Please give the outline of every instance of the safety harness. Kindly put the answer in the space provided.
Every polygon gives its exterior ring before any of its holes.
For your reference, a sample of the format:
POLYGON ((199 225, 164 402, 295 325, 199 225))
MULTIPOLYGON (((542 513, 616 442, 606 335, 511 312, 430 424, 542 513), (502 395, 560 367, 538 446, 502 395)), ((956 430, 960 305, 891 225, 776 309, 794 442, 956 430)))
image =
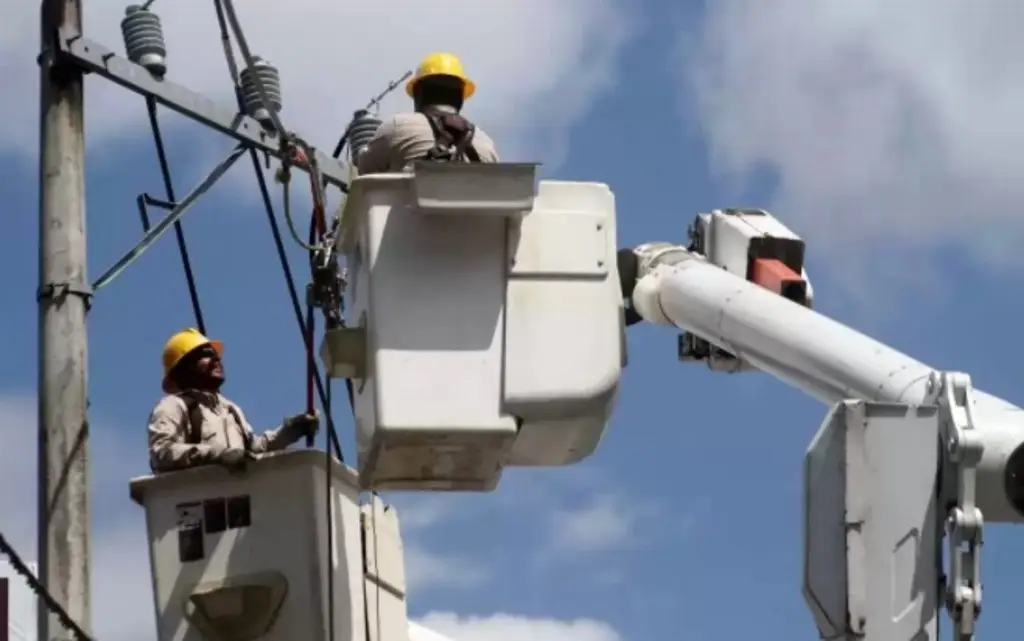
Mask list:
POLYGON ((458 113, 450 112, 434 107, 425 107, 422 112, 429 122, 435 138, 435 146, 424 155, 424 160, 446 162, 468 162, 477 163, 481 161, 478 153, 472 144, 476 129, 474 125, 458 113))
MULTIPOLYGON (((185 442, 191 445, 202 444, 202 438, 203 414, 199 399, 189 390, 178 394, 179 398, 185 403, 189 424, 185 442)), ((237 410, 232 404, 226 403, 228 411, 241 429, 244 441, 245 449, 249 450, 251 446, 251 435, 244 429, 242 419, 237 410)))

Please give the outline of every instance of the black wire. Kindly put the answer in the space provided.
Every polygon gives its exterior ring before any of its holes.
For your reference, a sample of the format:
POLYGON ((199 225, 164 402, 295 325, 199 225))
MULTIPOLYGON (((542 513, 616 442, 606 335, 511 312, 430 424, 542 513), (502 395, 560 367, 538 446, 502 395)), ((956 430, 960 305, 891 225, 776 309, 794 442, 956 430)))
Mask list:
MULTIPOLYGON (((325 483, 326 487, 325 496, 325 510, 327 525, 327 541, 333 541, 334 520, 333 515, 334 496, 333 489, 333 463, 331 459, 329 447, 325 447, 325 483)), ((334 568, 335 564, 334 549, 333 545, 328 545, 328 604, 334 605, 335 583, 335 577, 334 568)), ((331 380, 328 376, 325 386, 325 399, 323 407, 326 416, 330 416, 332 409, 331 380)), ((335 627, 334 606, 328 607, 328 641, 335 641, 335 627)), ((308 245, 313 246, 317 239, 317 227, 315 217, 311 217, 308 238, 308 245)), ((312 300, 307 300, 307 327, 313 327, 315 319, 312 300)), ((311 271, 316 257, 316 252, 310 251, 309 256, 311 271)), ((306 334, 307 340, 312 340, 312 331, 306 334)), ((312 348, 311 343, 306 349, 312 348)))
MULTIPOLYGON (((305 323, 303 335, 307 359, 313 359, 313 343, 315 331, 315 308, 311 296, 307 295, 305 323)), ((311 248, 317 243, 317 228, 315 216, 311 216, 307 242, 311 248)), ((329 387, 324 393, 328 398, 324 402, 324 409, 325 417, 331 415, 332 411, 329 405, 329 387)), ((315 255, 315 251, 309 251, 310 270, 313 274, 315 255)), ((307 436, 307 446, 312 446, 314 442, 314 435, 307 436)), ((329 385, 330 378, 328 375, 327 381, 329 385)), ((307 371, 311 364, 307 363, 307 371)), ((307 380, 307 386, 311 383, 307 380)), ((329 464, 326 469, 330 470, 329 464)))
POLYGON ((340 156, 343 149, 347 141, 348 136, 350 132, 351 124, 345 129, 342 135, 339 139, 332 153, 332 157, 336 159, 340 156))
MULTIPOLYGON (((72 618, 50 593, 42 583, 31 571, 12 545, 0 533, 0 553, 6 556, 11 566, 26 582, 34 594, 43 601, 49 611, 57 616, 63 626, 74 635, 77 641, 93 641, 72 618)), ((59 636, 50 631, 51 638, 59 636)))
MULTIPOLYGON (((285 278, 294 313, 297 320, 304 344, 307 330, 302 307, 300 302, 275 211, 267 186, 258 155, 255 149, 249 149, 250 154, 264 206, 271 229, 276 249, 285 278)), ((328 408, 326 390, 319 373, 319 369, 314 362, 315 383, 319 399, 325 411, 329 439, 335 450, 335 454, 340 461, 345 462, 331 413, 328 408)))
MULTIPOLYGON (((183 269, 198 330, 205 335, 206 329, 202 313, 201 306, 181 221, 175 221, 173 225, 183 269)), ((175 193, 158 118, 157 103, 152 97, 147 97, 146 101, 148 114, 167 200, 171 203, 176 203, 175 193)), ((149 232, 148 221, 148 216, 144 216, 145 231, 149 232)))
MULTIPOLYGON (((294 313, 305 345, 307 330, 302 309, 277 219, 276 213, 269 192, 258 154, 255 148, 250 147, 249 151, 265 211, 270 224, 275 246, 286 282, 294 313)), ((324 410, 327 424, 329 444, 334 446, 335 454, 340 461, 344 463, 344 458, 331 413, 329 409, 328 396, 317 366, 314 362, 314 379, 318 397, 324 410)), ((230 38, 225 14, 220 1, 214 3, 222 42, 230 38)), ((236 83, 234 89, 237 106, 241 114, 245 112, 241 91, 236 78, 231 79, 236 83)), ((233 68, 233 62, 228 58, 229 67, 233 68)))

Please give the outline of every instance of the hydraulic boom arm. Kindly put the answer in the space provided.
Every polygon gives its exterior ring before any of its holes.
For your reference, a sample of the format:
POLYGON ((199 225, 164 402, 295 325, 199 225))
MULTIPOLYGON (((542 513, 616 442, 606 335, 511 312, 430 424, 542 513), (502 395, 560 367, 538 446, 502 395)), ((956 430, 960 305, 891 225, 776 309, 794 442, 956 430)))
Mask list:
MULTIPOLYGON (((632 295, 633 307, 647 322, 678 327, 831 405, 846 398, 925 405, 933 369, 853 329, 709 262, 704 256, 681 246, 648 243, 635 249, 639 262, 638 281, 632 295)), ((979 391, 975 393, 977 422, 984 427, 985 451, 978 467, 978 503, 988 522, 1024 522, 1024 500, 1016 485, 1024 474, 1024 410, 994 396, 979 391)))
POLYGON ((811 309, 812 290, 803 266, 804 242, 765 211, 727 209, 698 215, 686 247, 669 243, 649 243, 619 254, 619 270, 629 323, 641 320, 682 329, 679 359, 704 361, 711 369, 733 373, 753 369, 767 372, 833 407, 810 445, 805 462, 805 596, 823 638, 871 641, 934 639, 938 635, 937 600, 944 598, 956 641, 972 641, 981 604, 980 555, 984 522, 1024 522, 1024 409, 991 395, 973 391, 969 375, 936 370, 811 309), (946 531, 948 570, 944 575, 937 547, 943 525, 946 531))

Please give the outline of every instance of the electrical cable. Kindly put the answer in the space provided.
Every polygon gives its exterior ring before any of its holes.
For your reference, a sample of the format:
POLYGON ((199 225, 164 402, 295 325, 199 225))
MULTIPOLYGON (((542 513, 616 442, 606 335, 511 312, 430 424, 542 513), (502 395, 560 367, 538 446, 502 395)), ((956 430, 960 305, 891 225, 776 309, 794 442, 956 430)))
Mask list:
MULTIPOLYGON (((275 211, 258 154, 254 148, 250 148, 249 153, 256 177, 261 199, 267 216, 276 250, 285 280, 293 310, 304 344, 308 332, 302 308, 275 211)), ((313 383, 324 411, 327 430, 328 451, 333 447, 335 456, 344 463, 344 457, 334 422, 329 400, 328 389, 325 385, 314 360, 313 365, 313 383)), ((223 48, 235 91, 237 105, 240 110, 244 109, 238 78, 238 73, 233 54, 225 11, 225 0, 216 0, 214 4, 223 48)))
MULTIPOLYGON (((306 352, 307 366, 306 406, 309 413, 314 412, 314 381, 316 364, 314 347, 315 327, 315 309, 311 296, 307 295, 306 314, 306 322, 304 338, 306 352)), ((312 247, 317 237, 317 224, 311 217, 309 231, 309 257, 311 272, 317 253, 312 247)), ((306 445, 310 448, 314 443, 314 435, 308 435, 306 445)), ((328 376, 327 382, 329 386, 330 379, 328 376)), ((326 469, 330 470, 329 464, 326 469)), ((329 388, 325 392, 329 393, 329 388)))
MULTIPOLYGON (((316 234, 308 243, 302 240, 297 231, 292 214, 290 191, 290 170, 284 166, 278 174, 279 179, 283 186, 283 195, 282 200, 284 217, 290 233, 295 243, 299 245, 305 250, 309 252, 314 252, 321 248, 316 245, 316 234)), ((315 232, 317 225, 315 215, 312 219, 315 232)))
MULTIPOLYGON (((66 611, 56 600, 37 577, 32 572, 12 545, 0 533, 0 551, 9 561, 12 567, 26 582, 31 590, 43 603, 48 611, 56 615, 64 627, 79 641, 94 641, 70 616, 66 611)), ((51 639, 55 636, 51 632, 51 639)))
MULTIPOLYGON (((250 155, 256 176, 261 198, 267 215, 276 249, 285 278, 293 308, 299 327, 301 335, 305 337, 307 333, 303 311, 284 244, 280 228, 262 169, 258 155, 254 149, 250 149, 250 155)), ((317 368, 314 363, 314 383, 319 398, 324 409, 330 442, 334 449, 339 461, 344 462, 344 458, 333 420, 332 414, 328 405, 325 386, 317 368)))
MULTIPOLYGON (((181 220, 176 220, 173 225, 182 265, 197 328, 203 335, 207 334, 199 297, 181 220)), ((157 103, 152 97, 147 97, 146 102, 148 115, 167 201, 171 203, 175 203, 175 193, 174 188, 158 118, 157 103)), ((144 232, 150 231, 147 220, 143 220, 144 232)))
MULTIPOLYGON (((321 238, 327 233, 324 185, 316 160, 315 150, 302 139, 291 133, 285 128, 278 112, 274 107, 268 89, 259 73, 251 73, 251 78, 270 120, 272 126, 282 140, 283 163, 290 162, 292 154, 286 147, 294 146, 303 152, 309 174, 314 205, 314 216, 317 220, 321 238)), ((255 71, 257 59, 250 50, 233 4, 233 0, 218 0, 219 7, 218 16, 225 17, 235 35, 239 50, 247 69, 255 71)), ((244 112, 244 103, 240 103, 240 108, 244 112)))
MULTIPOLYGON (((328 614, 328 641, 335 641, 335 614, 334 609, 335 575, 334 518, 333 468, 329 446, 324 447, 325 468, 325 512, 327 528, 326 538, 328 542, 328 614)), ((311 408, 313 400, 313 383, 315 371, 315 362, 313 350, 313 343, 315 318, 313 302, 307 298, 307 355, 308 361, 307 398, 311 408)), ((332 405, 331 380, 328 376, 325 385, 325 399, 324 403, 325 413, 329 412, 332 405)), ((317 236, 317 222, 311 218, 309 230, 309 241, 312 246, 317 236)), ((313 268, 317 253, 316 251, 309 251, 310 268, 313 268)), ((307 446, 312 446, 314 438, 310 436, 307 440, 307 446)), ((329 434, 325 440, 330 439, 329 434)))
MULTIPOLYGON (((336 562, 334 541, 334 511, 333 468, 329 449, 325 447, 324 451, 326 476, 325 482, 326 486, 325 491, 327 506, 326 512, 327 520, 328 562, 329 566, 328 599, 329 606, 328 611, 328 641, 335 641, 335 613, 334 609, 335 597, 335 568, 336 562)), ((332 402, 330 379, 328 379, 326 392, 328 406, 332 402)))
MULTIPOLYGON (((231 0, 216 0, 215 5, 222 44, 235 87, 239 109, 244 111, 244 104, 230 37, 229 24, 233 31, 245 63, 250 70, 255 65, 255 58, 249 49, 241 26, 231 0)), ((309 170, 314 208, 312 218, 322 241, 326 241, 327 232, 324 191, 326 185, 316 164, 315 150, 302 140, 296 138, 299 147, 304 151, 309 170)), ((285 183, 284 196, 285 218, 294 240, 308 251, 315 251, 324 247, 315 245, 315 238, 304 244, 299 236, 291 215, 288 168, 288 155, 282 163, 282 172, 285 183)), ((258 74, 253 74, 253 80, 264 106, 270 114, 271 123, 283 137, 287 133, 277 113, 273 108, 267 90, 258 74)), ((325 407, 325 414, 341 460, 340 449, 329 407, 325 407)), ((312 319, 303 326, 300 322, 304 335, 309 335, 307 351, 312 352, 312 319)), ((346 378, 346 384, 350 404, 354 412, 352 382, 346 378)), ((374 100, 378 101, 398 84, 392 82, 387 89, 374 100)), ((323 385, 317 373, 316 382, 318 392, 323 385)), ((316 374, 315 357, 312 361, 312 371, 316 374)), ((321 405, 325 404, 325 394, 321 393, 321 405)), ((262 183, 262 172, 257 169, 262 183)), ((345 135, 340 142, 343 147, 345 135)), ((288 260, 282 257, 283 264, 288 260)), ((276 230, 276 219, 273 224, 276 230)), ((266 198, 265 205, 270 202, 266 198)))

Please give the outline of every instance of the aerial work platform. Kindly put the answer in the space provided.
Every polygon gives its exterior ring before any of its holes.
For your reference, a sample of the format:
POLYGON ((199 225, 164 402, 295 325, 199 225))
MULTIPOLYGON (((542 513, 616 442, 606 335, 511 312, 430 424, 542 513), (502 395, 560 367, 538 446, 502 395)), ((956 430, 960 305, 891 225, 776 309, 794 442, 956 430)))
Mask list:
POLYGON ((131 498, 145 508, 158 641, 408 641, 403 555, 396 511, 376 497, 360 507, 356 472, 332 458, 329 467, 323 451, 297 450, 261 455, 249 463, 245 474, 232 474, 216 465, 132 479, 131 498))
POLYGON ((593 453, 610 418, 625 357, 622 302, 616 266, 615 198, 606 184, 536 180, 536 164, 420 164, 410 173, 363 175, 352 182, 336 247, 348 260, 347 327, 328 331, 320 352, 330 375, 353 380, 360 481, 364 489, 445 490, 489 490, 496 487, 504 466, 556 466, 574 463, 593 453))

